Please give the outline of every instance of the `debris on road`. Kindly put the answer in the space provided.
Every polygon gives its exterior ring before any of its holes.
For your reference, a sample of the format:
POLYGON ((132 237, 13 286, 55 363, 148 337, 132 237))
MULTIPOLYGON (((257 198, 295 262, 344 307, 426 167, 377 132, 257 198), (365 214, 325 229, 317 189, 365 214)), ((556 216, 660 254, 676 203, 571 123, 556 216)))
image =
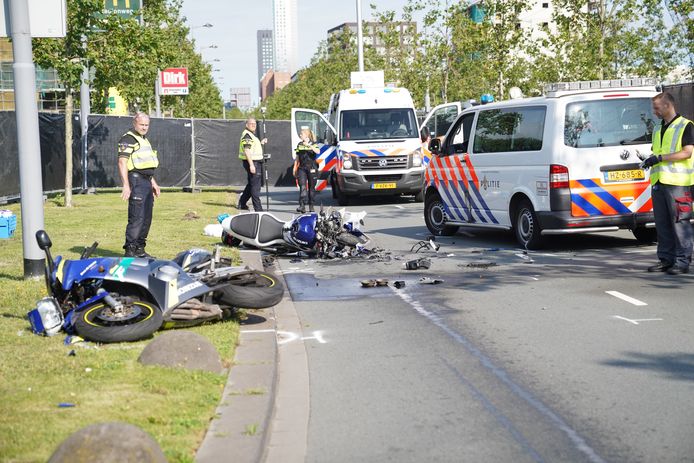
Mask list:
POLYGON ((394 286, 398 289, 405 287, 406 285, 405 281, 399 280, 394 282, 394 286))
POLYGON ((411 260, 405 263, 405 268, 408 270, 425 269, 429 269, 431 265, 431 260, 427 258, 421 258, 417 259, 411 260))
POLYGON ((422 284, 439 284, 444 282, 444 280, 438 279, 434 279, 427 277, 423 277, 419 279, 419 283, 422 284))
POLYGON ((480 268, 487 268, 498 265, 494 262, 490 261, 478 260, 480 261, 475 261, 471 262, 466 265, 467 267, 480 268))

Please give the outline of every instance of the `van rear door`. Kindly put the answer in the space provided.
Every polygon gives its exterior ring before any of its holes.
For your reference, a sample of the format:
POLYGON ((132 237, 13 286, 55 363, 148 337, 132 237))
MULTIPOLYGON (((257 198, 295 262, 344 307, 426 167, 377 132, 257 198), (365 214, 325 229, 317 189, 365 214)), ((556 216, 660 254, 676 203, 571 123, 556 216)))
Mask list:
POLYGON ((320 153, 317 158, 318 171, 316 190, 320 191, 326 187, 328 183, 330 171, 334 168, 337 162, 337 152, 335 143, 336 137, 336 131, 323 115, 317 111, 311 109, 299 108, 292 108, 291 113, 291 142, 292 158, 296 156, 294 150, 300 141, 300 132, 303 127, 307 127, 312 131, 316 138, 316 142, 320 148, 320 153))

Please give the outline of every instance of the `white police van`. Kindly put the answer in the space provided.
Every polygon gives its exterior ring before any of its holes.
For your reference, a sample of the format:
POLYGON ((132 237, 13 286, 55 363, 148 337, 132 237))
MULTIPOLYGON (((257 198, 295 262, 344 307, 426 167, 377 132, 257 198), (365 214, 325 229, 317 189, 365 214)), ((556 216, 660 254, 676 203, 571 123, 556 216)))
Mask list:
POLYGON ((651 135, 658 120, 652 113, 651 98, 658 93, 653 79, 625 79, 609 81, 592 81, 549 84, 543 97, 517 99, 471 107, 462 111, 448 130, 444 140, 432 139, 430 149, 433 155, 426 170, 425 205, 425 221, 429 230, 436 235, 452 235, 461 227, 477 227, 513 230, 519 243, 529 249, 541 247, 543 235, 612 231, 622 228, 632 230, 638 241, 651 242, 656 239, 648 174, 639 168, 640 156, 650 155, 651 135))
POLYGON ((413 101, 407 89, 391 86, 384 86, 383 71, 352 72, 351 88, 334 94, 331 98, 327 117, 315 110, 300 108, 292 108, 291 135, 293 147, 298 144, 301 127, 308 126, 316 134, 320 152, 318 159, 319 177, 316 188, 320 190, 331 184, 333 195, 340 205, 347 205, 352 197, 364 195, 412 194, 418 202, 423 200, 425 162, 423 156, 413 101))

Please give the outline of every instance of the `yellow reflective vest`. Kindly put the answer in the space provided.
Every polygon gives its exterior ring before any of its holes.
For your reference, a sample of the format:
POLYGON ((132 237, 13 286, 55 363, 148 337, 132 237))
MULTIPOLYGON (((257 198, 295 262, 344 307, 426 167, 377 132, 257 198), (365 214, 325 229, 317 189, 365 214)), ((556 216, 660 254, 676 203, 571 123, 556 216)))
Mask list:
MULTIPOLYGON (((688 159, 670 162, 666 161, 658 163, 651 168, 650 179, 651 184, 658 182, 669 185, 684 186, 689 186, 694 184, 694 155, 688 159)), ((692 122, 680 115, 672 121, 665 131, 661 139, 661 131, 662 125, 655 130, 652 137, 652 146, 653 154, 658 155, 664 155, 677 152, 682 149, 682 138, 686 125, 692 122)))
POLYGON ((246 161, 245 148, 249 148, 252 160, 263 160, 263 152, 262 145, 259 139, 255 135, 255 134, 247 129, 244 129, 241 136, 239 147, 239 158, 246 161), (249 138, 246 137, 247 133, 251 137, 249 138))
POLYGON ((157 168, 159 164, 158 158, 156 150, 153 150, 150 141, 133 131, 129 131, 126 135, 131 135, 136 141, 138 145, 129 156, 127 164, 128 171, 152 169, 157 168))

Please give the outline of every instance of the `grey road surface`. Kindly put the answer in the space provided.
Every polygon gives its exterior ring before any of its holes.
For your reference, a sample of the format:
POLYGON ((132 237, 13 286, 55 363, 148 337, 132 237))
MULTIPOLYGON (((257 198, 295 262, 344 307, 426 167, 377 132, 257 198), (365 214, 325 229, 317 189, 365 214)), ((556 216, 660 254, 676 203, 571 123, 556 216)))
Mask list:
MULTIPOLYGON (((694 460, 694 275, 672 276, 645 273, 645 268, 655 261, 655 246, 639 245, 628 232, 552 238, 545 250, 526 253, 518 249, 511 234, 495 232, 461 232, 452 237, 436 238, 441 249, 411 252, 413 245, 429 236, 422 217, 422 204, 391 198, 387 200, 368 199, 348 209, 367 211, 365 230, 373 239, 372 245, 385 250, 371 258, 327 261, 284 258, 278 260, 301 320, 310 373, 310 413, 307 462, 397 461, 402 462, 526 462, 681 462, 694 460), (404 261, 426 256, 433 262, 429 270, 405 270, 404 261), (360 279, 388 278, 388 287, 361 288, 360 279), (422 277, 443 280, 438 284, 421 283, 422 277), (392 284, 399 279, 407 285, 397 290, 392 284)), ((270 209, 287 219, 296 204, 295 190, 274 190, 270 209)), ((324 204, 332 203, 328 192, 320 194, 324 204)))

